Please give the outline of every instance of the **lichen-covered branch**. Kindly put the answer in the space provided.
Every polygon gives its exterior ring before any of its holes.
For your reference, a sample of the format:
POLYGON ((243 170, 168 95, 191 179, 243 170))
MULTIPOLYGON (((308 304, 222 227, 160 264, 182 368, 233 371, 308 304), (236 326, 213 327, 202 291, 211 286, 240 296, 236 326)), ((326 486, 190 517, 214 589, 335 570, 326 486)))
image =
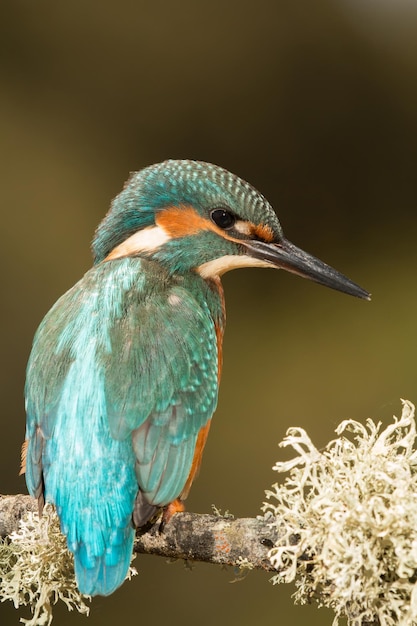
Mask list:
MULTIPOLYGON (((336 438, 319 451, 303 428, 291 428, 281 445, 292 448, 292 460, 276 463, 274 469, 286 477, 266 492, 266 502, 263 507, 264 516, 248 519, 234 519, 228 516, 178 513, 161 529, 158 523, 138 535, 134 551, 190 561, 202 561, 248 569, 274 571, 273 583, 296 582, 295 601, 301 603, 313 602, 334 609, 336 625, 345 618, 350 626, 417 626, 417 461, 415 408, 410 402, 403 401, 402 415, 386 426, 368 419, 364 424, 351 420, 343 422, 336 428, 336 438)), ((11 599, 16 607, 29 603, 34 617, 26 626, 49 626, 52 619, 52 603, 60 600, 83 613, 88 613, 87 597, 80 594, 76 585, 72 556, 60 531, 59 522, 52 506, 47 504, 40 520, 37 514, 37 504, 30 496, 0 496, 0 600, 11 599)), ((129 576, 136 572, 131 567, 129 576)))
POLYGON ((153 526, 150 531, 137 536, 136 551, 168 557, 178 558, 195 561, 203 561, 216 564, 238 566, 245 565, 252 569, 261 569, 269 571, 275 571, 268 557, 268 553, 278 539, 278 532, 276 527, 272 528, 263 518, 248 518, 236 519, 214 515, 187 513, 177 513, 160 533, 157 525, 153 526))
MULTIPOLYGON (((187 512, 174 515, 161 533, 158 522, 145 532, 137 534, 135 552, 153 554, 168 558, 179 558, 192 561, 202 561, 215 564, 238 566, 244 564, 251 569, 274 570, 268 557, 269 550, 275 545, 278 535, 276 527, 271 528, 262 517, 237 519, 227 516, 200 514, 187 512)), ((37 512, 37 502, 29 496, 18 495, 14 496, 0 496, 0 536, 5 537, 18 530, 20 519, 28 512, 37 512)))
MULTIPOLYGON (((76 586, 73 557, 67 548, 65 537, 61 534, 58 518, 52 505, 46 504, 42 515, 39 519, 37 502, 29 496, 17 495, 13 496, 0 496, 0 601, 11 600, 17 608, 22 605, 30 605, 33 617, 25 622, 27 626, 50 626, 53 616, 53 605, 59 600, 64 602, 70 610, 75 609, 88 616, 89 608, 87 603, 90 598, 81 594, 76 586)), ((203 561, 216 564, 233 566, 245 571, 251 569, 274 570, 267 554, 279 537, 279 531, 276 526, 271 526, 261 517, 254 519, 234 519, 230 516, 177 513, 164 527, 162 532, 158 522, 145 531, 138 534, 134 552, 154 554, 169 558, 178 558, 190 561, 203 561)), ((128 578, 137 573, 132 566, 129 571, 128 578)))

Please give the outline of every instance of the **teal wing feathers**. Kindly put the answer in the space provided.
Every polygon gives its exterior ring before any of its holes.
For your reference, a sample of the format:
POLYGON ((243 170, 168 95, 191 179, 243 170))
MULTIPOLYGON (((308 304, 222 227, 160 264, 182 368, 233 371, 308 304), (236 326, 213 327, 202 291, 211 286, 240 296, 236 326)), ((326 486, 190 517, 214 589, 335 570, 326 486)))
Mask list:
POLYGON ((217 348, 214 323, 205 301, 199 302, 190 290, 175 284, 166 292, 153 294, 151 299, 133 302, 129 308, 131 313, 112 329, 111 340, 114 345, 124 345, 117 369, 106 381, 109 423, 113 437, 122 439, 128 434, 132 433, 138 483, 150 503, 161 507, 176 498, 182 491, 192 464, 196 440, 201 427, 212 417, 217 401, 217 348))
MULTIPOLYGON (((140 425, 142 420, 137 415, 148 416, 153 412, 163 415, 176 401, 185 400, 187 394, 201 393, 206 400, 216 394, 217 385, 211 385, 211 378, 217 376, 217 356, 214 325, 207 307, 200 304, 192 294, 181 286, 173 285, 168 290, 135 300, 134 295, 130 294, 132 301, 128 305, 128 314, 110 330, 110 338, 118 353, 117 366, 113 371, 114 355, 104 355, 104 365, 107 373, 106 386, 109 400, 108 410, 113 436, 121 439, 140 425), (209 379, 203 377, 207 371, 209 379)), ((197 419, 197 431, 207 418, 202 418, 202 424, 197 417, 191 418, 192 409, 198 408, 200 398, 195 397, 194 403, 187 401, 190 418, 181 428, 193 430, 197 419)))
POLYGON ((52 308, 38 330, 29 362, 26 387, 28 448, 26 466, 26 478, 30 494, 38 496, 45 490, 45 500, 55 503, 69 547, 74 553, 78 586, 83 593, 108 595, 123 582, 129 566, 134 536, 131 517, 139 487, 149 504, 161 506, 176 498, 184 487, 192 462, 195 444, 200 429, 210 418, 217 402, 217 354, 213 313, 200 291, 187 288, 178 281, 152 275, 158 271, 152 263, 138 259, 122 259, 96 266, 52 308))

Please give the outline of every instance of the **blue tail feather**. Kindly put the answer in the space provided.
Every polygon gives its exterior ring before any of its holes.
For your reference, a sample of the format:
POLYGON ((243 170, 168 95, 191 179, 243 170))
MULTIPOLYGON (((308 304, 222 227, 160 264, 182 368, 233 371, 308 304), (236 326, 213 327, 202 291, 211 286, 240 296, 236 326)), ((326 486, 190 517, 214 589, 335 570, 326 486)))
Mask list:
POLYGON ((74 562, 77 585, 81 593, 92 596, 97 595, 102 595, 104 596, 112 594, 124 581, 128 572, 133 548, 134 536, 134 530, 132 526, 124 530, 125 537, 123 544, 111 545, 103 556, 93 557, 89 556, 85 545, 81 544, 74 553, 74 562))

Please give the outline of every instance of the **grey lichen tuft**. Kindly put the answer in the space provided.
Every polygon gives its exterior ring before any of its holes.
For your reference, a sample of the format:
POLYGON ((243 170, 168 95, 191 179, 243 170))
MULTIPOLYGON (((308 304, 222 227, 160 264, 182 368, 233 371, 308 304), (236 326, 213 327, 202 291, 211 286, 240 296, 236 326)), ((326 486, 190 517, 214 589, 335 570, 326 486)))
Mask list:
POLYGON ((75 609, 86 616, 90 613, 85 601, 88 597, 80 594, 76 585, 72 555, 67 548, 65 538, 61 533, 58 519, 52 505, 46 505, 41 519, 36 513, 29 512, 21 521, 19 530, 0 542, 0 601, 11 600, 16 608, 23 605, 29 605, 33 616, 30 620, 22 618, 20 621, 28 626, 50 626, 53 616, 52 607, 60 600, 64 602, 69 610, 75 609))
POLYGON ((268 503, 264 503, 264 511, 271 524, 279 527, 281 538, 268 555, 278 573, 273 579, 274 583, 296 581, 295 599, 300 603, 315 601, 321 606, 331 607, 335 613, 334 626, 344 617, 350 625, 380 624, 386 626, 411 626, 417 624, 417 452, 415 448, 416 427, 413 404, 403 400, 402 416, 384 429, 381 424, 368 419, 365 426, 353 420, 343 421, 336 430, 338 437, 329 443, 323 451, 318 451, 302 428, 291 428, 281 446, 292 446, 297 455, 290 461, 275 464, 274 469, 279 472, 290 472, 283 485, 275 485, 267 493, 268 503))

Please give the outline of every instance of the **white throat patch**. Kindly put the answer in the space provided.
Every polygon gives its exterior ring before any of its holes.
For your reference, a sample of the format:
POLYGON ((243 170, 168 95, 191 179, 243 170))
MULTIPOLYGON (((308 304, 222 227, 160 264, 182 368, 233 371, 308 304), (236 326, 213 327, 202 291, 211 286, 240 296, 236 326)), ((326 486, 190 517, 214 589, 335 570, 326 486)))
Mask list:
POLYGON ((197 272, 205 279, 219 277, 230 270, 243 267, 255 267, 274 268, 275 266, 269 262, 254 258, 248 255, 226 255, 207 262, 197 267, 197 272))

